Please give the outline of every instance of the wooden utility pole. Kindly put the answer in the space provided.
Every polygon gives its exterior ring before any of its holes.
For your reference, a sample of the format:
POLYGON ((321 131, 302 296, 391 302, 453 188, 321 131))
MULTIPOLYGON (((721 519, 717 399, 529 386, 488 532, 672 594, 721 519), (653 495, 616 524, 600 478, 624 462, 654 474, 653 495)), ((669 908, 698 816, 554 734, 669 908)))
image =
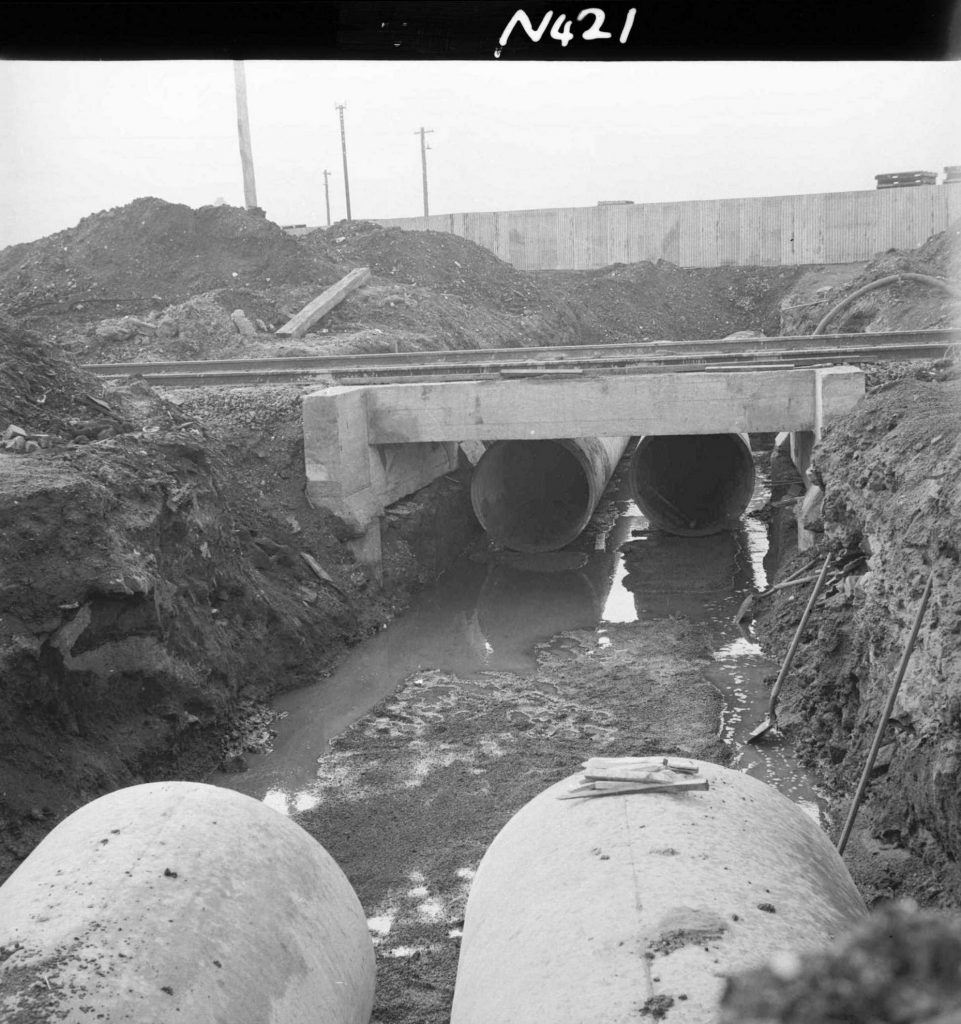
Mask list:
POLYGON ((326 219, 327 227, 330 227, 331 223, 330 209, 329 190, 328 178, 330 173, 327 169, 323 170, 325 193, 326 219))
POLYGON ((247 209, 257 208, 256 191, 249 125, 245 71, 243 61, 234 61, 234 70, 239 143, 244 185, 245 205, 247 209))
POLYGON ((430 147, 426 145, 425 135, 429 133, 433 133, 433 130, 420 127, 414 134, 420 134, 422 165, 423 193, 424 221, 424 229, 429 231, 429 213, 427 171, 426 152, 430 147))
POLYGON ((338 104, 334 106, 339 111, 343 164, 345 193, 346 209, 346 218, 349 223, 351 220, 351 214, 348 171, 344 116, 344 111, 346 104, 338 104))

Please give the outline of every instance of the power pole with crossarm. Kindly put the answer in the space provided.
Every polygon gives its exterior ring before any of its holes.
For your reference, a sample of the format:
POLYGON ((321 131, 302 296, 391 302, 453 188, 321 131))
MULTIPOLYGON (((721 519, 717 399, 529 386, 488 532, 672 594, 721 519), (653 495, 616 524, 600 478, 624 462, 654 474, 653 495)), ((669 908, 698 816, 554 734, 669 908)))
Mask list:
POLYGON ((419 134, 421 143, 422 168, 423 190, 424 222, 424 229, 429 231, 429 213, 427 171, 426 152, 430 147, 426 145, 425 135, 429 133, 433 133, 433 129, 427 129, 421 127, 413 134, 419 134))

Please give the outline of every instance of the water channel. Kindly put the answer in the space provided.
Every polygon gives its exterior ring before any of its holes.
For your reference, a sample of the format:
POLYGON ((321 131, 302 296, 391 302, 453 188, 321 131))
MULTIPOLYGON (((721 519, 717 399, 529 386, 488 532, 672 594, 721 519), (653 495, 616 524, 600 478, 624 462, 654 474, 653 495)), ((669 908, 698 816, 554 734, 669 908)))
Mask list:
POLYGON ((797 762, 792 748, 779 736, 756 745, 746 744, 746 736, 766 717, 770 695, 769 682, 779 666, 762 652, 750 628, 733 622, 744 596, 767 585, 764 558, 768 547, 766 526, 750 514, 768 499, 767 453, 757 456, 758 481, 752 503, 738 530, 695 540, 671 537, 653 529, 620 484, 613 486, 588 529, 570 550, 536 558, 493 552, 482 542, 473 546, 430 588, 416 597, 406 612, 348 654, 332 674, 310 686, 278 696, 274 702, 276 736, 271 753, 247 754, 248 770, 240 774, 215 773, 208 781, 244 792, 287 814, 308 810, 320 800, 313 787, 319 757, 326 753, 330 741, 416 673, 432 669, 452 672, 462 680, 490 671, 531 672, 535 666, 535 645, 570 630, 594 630, 599 647, 609 643, 609 625, 678 615, 698 624, 714 656, 704 674, 723 693, 722 737, 732 750, 732 766, 773 785, 824 825, 825 803, 813 779, 797 762), (640 577, 626 587, 625 545, 644 546, 640 577))

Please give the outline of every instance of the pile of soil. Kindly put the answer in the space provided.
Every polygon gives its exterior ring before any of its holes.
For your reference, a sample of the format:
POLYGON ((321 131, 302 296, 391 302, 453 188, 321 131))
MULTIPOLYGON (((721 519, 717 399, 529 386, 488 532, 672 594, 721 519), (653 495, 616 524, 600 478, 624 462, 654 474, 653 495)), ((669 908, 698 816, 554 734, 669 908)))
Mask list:
POLYGON ((871 282, 894 275, 910 273, 936 278, 954 286, 955 296, 939 287, 909 279, 885 285, 868 292, 831 318, 821 333, 861 333, 950 327, 958 322, 961 306, 957 294, 961 292, 961 221, 957 221, 914 250, 887 250, 864 265, 852 264, 836 268, 834 275, 804 276, 783 303, 781 334, 811 334, 822 319, 844 300, 871 282))
POLYGON ((500 259, 489 250, 460 236, 448 233, 409 231, 359 221, 350 223, 342 222, 312 232, 302 238, 305 249, 325 260, 336 260, 370 268, 373 274, 389 282, 413 285, 438 293, 455 296, 468 306, 486 305, 509 313, 521 313, 528 309, 541 307, 545 301, 540 290, 530 276, 500 259))
POLYGON ((722 338, 739 331, 752 330, 770 336, 779 333, 781 300, 809 268, 797 267, 757 267, 681 268, 666 261, 617 264, 591 271, 540 271, 534 276, 559 296, 564 295, 582 311, 583 339, 586 343, 611 343, 653 340, 673 340, 722 338))
POLYGON ((36 327, 48 327, 49 317, 67 318, 70 323, 87 323, 108 315, 145 312, 220 287, 264 289, 281 282, 287 284, 312 282, 326 287, 340 276, 328 261, 307 251, 277 225, 252 212, 224 205, 193 208, 149 197, 83 218, 76 226, 34 242, 12 246, 0 252, 0 301, 9 313, 36 327))
POLYGON ((151 197, 85 218, 75 228, 0 252, 0 300, 7 299, 9 310, 86 362, 112 362, 478 348, 577 343, 580 330, 579 312, 562 296, 545 296, 539 285, 483 248, 456 235, 389 230, 366 222, 340 223, 296 239, 255 212, 224 206, 192 209, 151 197), (293 343, 272 333, 326 288, 360 265, 374 272, 369 285, 350 295, 307 335, 293 343))
POLYGON ((152 197, 86 217, 74 228, 0 252, 0 298, 9 310, 86 362, 110 362, 485 348, 727 336, 739 330, 776 334, 780 299, 802 273, 802 268, 731 268, 684 270, 668 263, 620 265, 589 272, 522 273, 477 244, 450 233, 405 231, 360 221, 339 223, 295 239, 257 213, 223 205, 192 209, 152 197), (295 343, 272 333, 326 288, 360 265, 372 269, 371 283, 353 293, 295 343))

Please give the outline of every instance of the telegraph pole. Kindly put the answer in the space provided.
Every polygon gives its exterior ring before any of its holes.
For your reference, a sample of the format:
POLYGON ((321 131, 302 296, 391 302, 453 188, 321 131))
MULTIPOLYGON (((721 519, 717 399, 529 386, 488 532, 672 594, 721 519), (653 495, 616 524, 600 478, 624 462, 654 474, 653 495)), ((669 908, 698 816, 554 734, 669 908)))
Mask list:
POLYGON ((421 143, 422 171, 423 187, 424 229, 429 231, 429 215, 428 192, 427 171, 426 152, 430 147, 426 145, 425 135, 433 132, 434 130, 421 127, 413 134, 419 134, 421 143))
POLYGON ((248 210, 257 207, 257 203, 248 114, 245 70, 243 61, 237 60, 234 64, 234 70, 238 132, 244 184, 245 205, 248 210))
POLYGON ((325 193, 326 217, 327 227, 330 227, 331 223, 330 211, 329 188, 328 178, 330 173, 327 169, 323 170, 325 193))
POLYGON ((346 104, 335 104, 336 109, 339 111, 343 164, 346 207, 346 218, 349 223, 351 220, 351 214, 348 171, 344 116, 344 111, 346 104))

